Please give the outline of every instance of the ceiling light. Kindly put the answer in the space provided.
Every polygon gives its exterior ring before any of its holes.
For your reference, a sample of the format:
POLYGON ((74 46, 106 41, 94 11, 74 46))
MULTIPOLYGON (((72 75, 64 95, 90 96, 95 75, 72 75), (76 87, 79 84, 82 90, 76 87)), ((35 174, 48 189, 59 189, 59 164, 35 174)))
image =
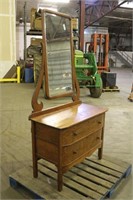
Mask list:
POLYGON ((52 3, 69 3, 71 1, 69 0, 44 0, 45 2, 52 3))
POLYGON ((40 6, 39 5, 38 10, 41 9, 45 9, 50 10, 56 12, 58 11, 57 8, 49 7, 44 6, 40 6))
MULTIPOLYGON (((127 3, 123 3, 120 7, 126 8, 130 8, 133 9, 133 2, 125 2, 127 3)), ((118 2, 121 3, 122 3, 122 1, 118 2)))

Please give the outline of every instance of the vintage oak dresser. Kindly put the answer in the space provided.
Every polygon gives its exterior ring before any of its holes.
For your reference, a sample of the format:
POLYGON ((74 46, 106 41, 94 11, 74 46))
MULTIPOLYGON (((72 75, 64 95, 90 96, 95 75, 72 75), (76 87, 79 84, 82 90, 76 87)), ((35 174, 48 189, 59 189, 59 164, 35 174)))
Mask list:
POLYGON ((38 175, 38 160, 43 159, 53 163, 57 168, 57 182, 58 190, 61 191, 63 184, 63 174, 68 170, 85 159, 86 157, 91 155, 94 151, 98 150, 98 158, 101 159, 103 150, 104 128, 105 115, 106 109, 83 103, 79 100, 80 93, 79 92, 79 86, 76 77, 74 62, 74 58, 72 37, 71 18, 68 16, 60 13, 44 10, 42 14, 43 28, 43 57, 42 66, 39 79, 34 93, 32 99, 32 106, 33 110, 29 118, 31 120, 32 142, 33 164, 33 174, 36 179, 38 175), (47 103, 52 99, 61 97, 65 98, 68 97, 72 100, 65 104, 60 105, 47 109, 43 109, 43 103, 38 103, 39 91, 41 90, 44 79, 45 79, 45 96, 48 98, 47 103), (58 25, 55 31, 50 27, 55 21, 54 28, 58 25), (46 24, 49 19, 51 23, 46 24), (65 29, 61 28, 65 26, 65 29), (53 30, 53 34, 50 32, 53 30))
POLYGON ((33 156, 33 163, 34 177, 37 177, 38 172, 37 163, 38 159, 42 158, 56 165, 58 172, 58 190, 60 191, 62 190, 63 178, 62 179, 63 174, 73 166, 81 161, 98 149, 98 156, 100 160, 102 157, 103 146, 104 130, 104 124, 105 114, 106 110, 90 105, 81 103, 81 104, 74 105, 67 108, 63 108, 55 111, 51 111, 48 113, 36 116, 31 118, 32 124, 32 134, 33 156))

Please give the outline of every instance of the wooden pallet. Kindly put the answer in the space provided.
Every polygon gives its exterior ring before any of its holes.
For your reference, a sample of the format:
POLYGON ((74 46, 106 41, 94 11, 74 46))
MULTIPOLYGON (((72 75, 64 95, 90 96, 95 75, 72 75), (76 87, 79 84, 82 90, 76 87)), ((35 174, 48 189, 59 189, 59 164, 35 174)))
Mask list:
POLYGON ((121 90, 116 86, 112 88, 111 87, 107 87, 102 89, 103 92, 119 92, 121 90))
POLYGON ((100 200, 110 198, 112 194, 116 191, 119 185, 131 172, 132 165, 124 162, 113 161, 108 157, 98 161, 96 156, 92 156, 91 158, 87 158, 81 163, 77 165, 71 169, 66 173, 65 173, 63 178, 64 182, 63 191, 58 193, 57 188, 57 176, 56 167, 50 163, 46 161, 40 160, 39 163, 39 175, 37 179, 33 178, 32 173, 32 167, 24 168, 9 176, 10 186, 16 189, 21 186, 29 191, 34 195, 34 199, 43 199, 47 200, 54 199, 93 199, 100 200))

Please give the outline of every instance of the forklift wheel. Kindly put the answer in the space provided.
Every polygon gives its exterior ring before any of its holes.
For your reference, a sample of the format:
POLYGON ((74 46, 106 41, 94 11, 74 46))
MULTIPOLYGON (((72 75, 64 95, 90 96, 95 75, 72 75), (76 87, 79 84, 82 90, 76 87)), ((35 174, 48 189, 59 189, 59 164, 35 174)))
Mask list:
POLYGON ((90 91, 91 97, 98 98, 100 97, 102 93, 102 89, 100 88, 90 88, 90 91))

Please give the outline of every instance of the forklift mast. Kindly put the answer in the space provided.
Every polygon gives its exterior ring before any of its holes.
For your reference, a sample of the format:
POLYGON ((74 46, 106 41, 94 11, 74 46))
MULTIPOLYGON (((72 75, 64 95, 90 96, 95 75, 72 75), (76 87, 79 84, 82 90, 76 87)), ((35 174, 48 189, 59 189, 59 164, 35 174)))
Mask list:
POLYGON ((92 34, 91 38, 91 42, 86 42, 86 46, 85 47, 87 53, 87 51, 89 52, 93 52, 95 53, 97 65, 99 73, 101 73, 103 71, 109 71, 108 60, 109 43, 109 34, 99 34, 95 33, 93 34, 92 34), (88 45, 88 43, 89 44, 89 48, 88 45), (88 50, 87 48, 88 47, 88 50))

